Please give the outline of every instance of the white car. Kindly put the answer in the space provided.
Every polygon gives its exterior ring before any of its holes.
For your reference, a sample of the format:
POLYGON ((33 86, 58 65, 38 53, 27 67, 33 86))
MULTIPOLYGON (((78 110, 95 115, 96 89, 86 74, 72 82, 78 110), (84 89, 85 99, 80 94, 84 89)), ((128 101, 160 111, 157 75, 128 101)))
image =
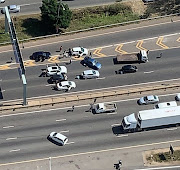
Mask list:
POLYGON ((47 76, 51 76, 56 75, 66 74, 67 72, 67 68, 65 66, 61 66, 57 65, 58 66, 47 66, 46 72, 47 76))
POLYGON ((80 47, 75 47, 73 48, 72 49, 72 55, 75 56, 79 56, 88 55, 88 50, 86 48, 80 47))
MULTIPOLYGON (((20 6, 18 5, 9 5, 8 7, 7 5, 9 12, 10 13, 15 13, 20 12, 20 6)), ((2 14, 5 14, 5 9, 4 7, 1 11, 2 14)))
POLYGON ((0 0, 0 3, 4 3, 6 1, 4 0, 0 0))
POLYGON ((88 79, 93 78, 98 78, 100 75, 99 71, 95 70, 85 70, 81 75, 81 76, 83 79, 87 79, 90 78, 88 79))
POLYGON ((139 104, 142 104, 140 105, 145 104, 153 104, 159 102, 159 100, 158 96, 154 95, 148 95, 150 96, 141 97, 139 100, 139 104))
POLYGON ((68 138, 62 134, 54 132, 51 132, 49 136, 49 138, 58 143, 62 145, 62 146, 66 144, 68 142, 68 138))
POLYGON ((76 88, 76 86, 75 82, 71 81, 63 81, 58 83, 57 83, 55 88, 58 90, 63 90, 68 91, 74 88, 76 88))

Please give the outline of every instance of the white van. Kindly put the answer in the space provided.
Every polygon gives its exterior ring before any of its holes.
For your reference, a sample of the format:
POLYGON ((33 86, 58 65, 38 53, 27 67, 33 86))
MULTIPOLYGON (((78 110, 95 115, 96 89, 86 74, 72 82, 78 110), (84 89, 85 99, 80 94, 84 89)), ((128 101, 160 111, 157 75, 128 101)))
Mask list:
POLYGON ((160 109, 164 108, 177 106, 177 105, 176 101, 172 101, 168 102, 160 103, 154 106, 154 109, 160 109))

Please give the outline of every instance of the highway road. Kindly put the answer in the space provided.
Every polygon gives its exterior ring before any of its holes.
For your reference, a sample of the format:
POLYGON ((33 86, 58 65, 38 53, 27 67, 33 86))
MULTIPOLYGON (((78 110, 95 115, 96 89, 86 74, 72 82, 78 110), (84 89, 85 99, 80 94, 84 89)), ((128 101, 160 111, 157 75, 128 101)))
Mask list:
MULTIPOLYGON (((33 43, 22 50, 23 56, 26 63, 28 89, 27 93, 28 97, 33 97, 54 94, 61 94, 62 92, 52 90, 51 85, 47 83, 48 78, 39 77, 42 71, 46 66, 47 63, 60 62, 60 64, 65 65, 65 63, 58 59, 58 56, 56 52, 57 48, 57 44, 63 44, 64 49, 82 44, 92 51, 94 57, 102 63, 102 68, 100 71, 100 79, 94 80, 75 80, 75 76, 79 74, 87 68, 82 66, 79 59, 73 58, 74 62, 70 65, 66 65, 68 69, 68 74, 69 80, 74 80, 77 84, 77 88, 70 92, 96 89, 101 88, 138 83, 177 78, 179 78, 178 71, 179 73, 179 39, 178 26, 180 22, 178 21, 172 23, 166 23, 143 27, 130 29, 121 31, 110 30, 104 33, 104 32, 99 33, 99 31, 91 33, 94 33, 87 36, 84 32, 82 37, 78 37, 82 34, 76 34, 76 35, 61 37, 64 40, 47 42, 47 44, 39 44, 33 43), (150 49, 149 59, 149 63, 145 64, 138 64, 138 72, 134 74, 119 75, 115 75, 115 71, 121 68, 122 65, 113 65, 113 59, 117 52, 118 43, 123 45, 122 51, 130 52, 137 52, 141 49, 150 49), (28 58, 33 52, 39 50, 50 51, 54 56, 54 62, 53 60, 42 63, 29 62, 28 58), (163 57, 161 59, 157 58, 161 53, 163 53, 163 57), (100 55, 96 53, 97 49, 100 49, 100 55), (158 44, 160 38, 162 42, 158 44), (141 41, 141 45, 136 45, 141 41), (166 45, 162 47, 162 43, 166 45)), ((0 76, 1 90, 3 94, 3 101, 17 99, 21 98, 22 94, 22 87, 21 82, 19 79, 17 69, 12 69, 13 64, 6 64, 7 61, 12 55, 11 47, 5 50, 2 49, 0 53, 1 72, 0 76)))
MULTIPOLYGON (((0 156, 0 163, 14 162, 33 159, 53 157, 61 155, 66 155, 106 149, 123 147, 143 144, 145 145, 149 143, 157 143, 165 141, 171 141, 179 139, 180 128, 168 128, 135 133, 121 134, 119 130, 119 125, 123 117, 133 112, 137 112, 141 110, 153 108, 153 105, 139 106, 136 104, 137 99, 133 99, 135 100, 119 101, 117 105, 118 109, 117 113, 94 115, 90 112, 87 112, 90 106, 75 106, 74 112, 67 112, 69 108, 59 108, 52 110, 24 113, 0 117, 0 145, 1 149, 0 156), (47 137, 51 131, 61 132, 69 138, 68 144, 62 147, 58 146, 47 140, 47 137)), ((160 97, 160 102, 174 100, 174 95, 170 96, 166 96, 160 97)))
MULTIPOLYGON (((11 5, 15 4, 16 5, 20 5, 21 7, 21 12, 13 15, 19 15, 36 13, 40 13, 40 11, 39 7, 43 6, 42 5, 42 0, 14 0, 13 3, 10 1, 6 0, 6 2, 2 4, 0 4, 0 8, 5 7, 3 6, 11 5)), ((89 1, 83 0, 74 0, 70 1, 66 0, 61 1, 65 4, 69 4, 68 5, 71 9, 76 8, 80 8, 90 6, 94 6, 98 5, 107 4, 115 2, 115 0, 114 1, 110 0, 93 0, 89 1)), ((2 18, 2 15, 1 16, 2 18)))

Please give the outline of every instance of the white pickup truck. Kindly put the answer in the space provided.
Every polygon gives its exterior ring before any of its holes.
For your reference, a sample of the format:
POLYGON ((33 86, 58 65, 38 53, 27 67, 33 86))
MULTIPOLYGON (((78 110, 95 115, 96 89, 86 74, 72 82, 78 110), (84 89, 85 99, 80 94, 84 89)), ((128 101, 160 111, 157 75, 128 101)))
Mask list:
POLYGON ((115 112, 117 110, 117 106, 116 103, 99 103, 97 104, 96 104, 94 108, 96 114, 97 113, 102 113, 111 112, 115 112))

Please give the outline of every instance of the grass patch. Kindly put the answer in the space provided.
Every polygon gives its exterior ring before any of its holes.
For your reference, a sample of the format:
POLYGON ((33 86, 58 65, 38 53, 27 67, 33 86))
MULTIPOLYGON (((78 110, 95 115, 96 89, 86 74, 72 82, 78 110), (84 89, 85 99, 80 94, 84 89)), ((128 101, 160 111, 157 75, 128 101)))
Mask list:
POLYGON ((180 150, 176 150, 176 152, 175 150, 172 156, 170 152, 165 152, 154 154, 150 155, 152 156, 147 157, 147 161, 153 162, 152 161, 161 163, 164 162, 165 162, 180 161, 180 150))
MULTIPOLYGON (((140 18, 138 14, 133 12, 130 6, 124 4, 118 3, 114 3, 116 4, 100 6, 93 7, 89 7, 72 11, 73 15, 70 25, 67 29, 63 29, 60 31, 64 32, 68 32, 95 27, 106 25, 119 23, 136 20, 140 18)), ((22 16, 14 17, 13 18, 14 23, 18 39, 21 40, 40 36, 44 36, 48 34, 44 31, 43 26, 41 20, 41 15, 39 14, 34 14, 32 15, 26 15, 22 16)), ((5 25, 4 24, 4 20, 0 20, 0 43, 9 42, 10 42, 10 39, 8 34, 4 34, 5 25)))

